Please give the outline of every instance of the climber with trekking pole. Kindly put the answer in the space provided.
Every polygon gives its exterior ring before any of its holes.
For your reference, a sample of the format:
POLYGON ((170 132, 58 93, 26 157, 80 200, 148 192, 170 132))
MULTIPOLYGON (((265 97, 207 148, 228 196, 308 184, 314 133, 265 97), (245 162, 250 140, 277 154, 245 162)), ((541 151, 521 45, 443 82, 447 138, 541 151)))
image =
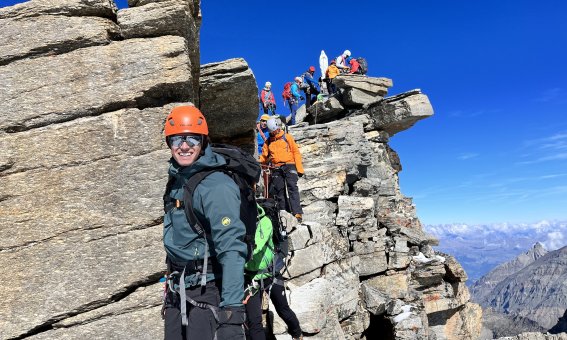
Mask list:
POLYGON ((271 118, 267 121, 267 126, 270 133, 270 138, 264 144, 260 158, 260 164, 274 166, 270 169, 271 175, 271 179, 268 189, 271 197, 275 198, 278 203, 279 209, 287 211, 291 213, 301 222, 303 213, 300 202, 299 190, 297 184, 298 178, 303 176, 304 172, 301 155, 298 147, 294 139, 290 134, 283 131, 281 127, 281 122, 279 119, 271 118))

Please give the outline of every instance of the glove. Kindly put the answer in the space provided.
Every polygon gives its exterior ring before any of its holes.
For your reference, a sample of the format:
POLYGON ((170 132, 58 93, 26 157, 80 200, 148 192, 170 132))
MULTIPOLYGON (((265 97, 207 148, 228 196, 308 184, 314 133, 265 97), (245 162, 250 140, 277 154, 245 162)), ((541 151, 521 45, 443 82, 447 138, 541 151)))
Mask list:
POLYGON ((243 326, 246 320, 245 307, 224 307, 219 310, 219 325, 216 332, 216 338, 220 340, 227 339, 243 339, 245 335, 243 326))
POLYGON ((299 178, 304 177, 304 173, 298 173, 298 176, 301 177, 299 178))

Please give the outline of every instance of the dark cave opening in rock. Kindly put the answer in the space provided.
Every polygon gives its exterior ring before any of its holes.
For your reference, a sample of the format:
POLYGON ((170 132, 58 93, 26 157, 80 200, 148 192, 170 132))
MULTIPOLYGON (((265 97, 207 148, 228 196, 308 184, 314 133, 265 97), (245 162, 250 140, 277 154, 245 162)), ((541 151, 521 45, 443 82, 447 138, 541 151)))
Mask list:
POLYGON ((394 340, 395 339, 393 326, 389 319, 383 314, 381 315, 374 315, 370 314, 370 325, 363 333, 366 339, 394 340))

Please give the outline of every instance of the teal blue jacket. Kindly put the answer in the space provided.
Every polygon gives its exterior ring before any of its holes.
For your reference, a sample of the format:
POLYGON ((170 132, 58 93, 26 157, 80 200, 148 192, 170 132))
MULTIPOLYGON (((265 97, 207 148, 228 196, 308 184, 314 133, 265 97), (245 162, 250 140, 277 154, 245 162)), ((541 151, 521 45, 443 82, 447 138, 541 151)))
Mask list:
MULTIPOLYGON (((244 297, 244 278, 243 274, 247 251, 247 247, 244 240, 246 232, 245 224, 240 220, 240 192, 238 187, 230 177, 221 172, 214 172, 201 181, 195 190, 193 197, 193 206, 196 215, 203 224, 204 229, 210 234, 208 238, 209 246, 209 258, 215 257, 220 265, 223 273, 207 273, 207 281, 212 281, 222 274, 222 289, 220 306, 242 306, 242 301, 244 297)), ((205 250, 205 239, 199 236, 188 223, 183 208, 175 208, 164 214, 164 223, 163 240, 167 256, 176 263, 184 263, 191 260, 203 259, 205 250)), ((170 196, 174 199, 183 200, 183 183, 194 174, 204 169, 217 167, 227 163, 222 156, 212 152, 211 148, 207 147, 204 154, 199 157, 195 163, 188 167, 180 167, 174 160, 170 160, 169 174, 176 179, 172 187, 170 196)), ((186 277, 186 286, 195 286, 199 284, 199 274, 194 274, 186 277)))

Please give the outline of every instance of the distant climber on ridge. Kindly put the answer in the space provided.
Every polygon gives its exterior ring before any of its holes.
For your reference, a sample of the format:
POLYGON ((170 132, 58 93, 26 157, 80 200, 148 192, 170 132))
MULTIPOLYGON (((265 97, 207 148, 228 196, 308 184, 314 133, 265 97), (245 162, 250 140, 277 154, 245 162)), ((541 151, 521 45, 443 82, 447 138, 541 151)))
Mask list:
POLYGON ((272 85, 270 81, 266 82, 264 87, 261 92, 260 97, 260 101, 262 105, 263 109, 263 113, 266 114, 275 115, 276 113, 276 102, 273 93, 271 90, 272 85))
POLYGON ((291 213, 301 222, 303 213, 297 184, 298 178, 304 176, 304 171, 302 163, 302 158, 299 149, 292 136, 281 129, 281 122, 279 119, 271 118, 267 121, 267 126, 270 132, 270 137, 264 145, 260 157, 260 163, 273 166, 272 176, 269 186, 270 196, 276 199, 281 210, 285 210, 291 213), (286 198, 286 190, 290 196, 286 198))
POLYGON ((300 77, 296 77, 293 84, 291 85, 290 89, 291 97, 288 101, 290 105, 291 117, 289 124, 290 125, 295 125, 296 121, 295 121, 297 110, 299 107, 299 101, 305 98, 300 94, 300 86, 302 82, 302 78, 300 77))
POLYGON ((260 118, 260 119, 256 126, 257 132, 258 156, 262 153, 262 148, 265 142, 269 137, 269 130, 267 127, 267 121, 271 117, 267 114, 263 114, 260 118))
POLYGON ((302 75, 304 85, 306 86, 302 89, 305 95, 305 102, 306 108, 310 107, 312 103, 316 100, 316 96, 320 93, 317 82, 314 78, 315 68, 314 66, 310 66, 308 70, 302 75), (315 98, 314 100, 313 95, 315 98))
POLYGON ((348 72, 349 67, 348 60, 347 60, 351 55, 351 54, 350 50, 345 50, 340 56, 336 58, 336 66, 344 73, 348 72))
POLYGON ((328 89, 329 95, 331 95, 337 92, 336 87, 336 86, 333 82, 334 78, 338 75, 340 74, 340 70, 338 69, 336 65, 336 61, 333 59, 330 64, 326 71, 326 77, 325 79, 327 83, 327 87, 328 89))
POLYGON ((360 68, 360 64, 358 62, 356 58, 351 58, 349 62, 350 66, 350 74, 362 74, 362 72, 360 68))

